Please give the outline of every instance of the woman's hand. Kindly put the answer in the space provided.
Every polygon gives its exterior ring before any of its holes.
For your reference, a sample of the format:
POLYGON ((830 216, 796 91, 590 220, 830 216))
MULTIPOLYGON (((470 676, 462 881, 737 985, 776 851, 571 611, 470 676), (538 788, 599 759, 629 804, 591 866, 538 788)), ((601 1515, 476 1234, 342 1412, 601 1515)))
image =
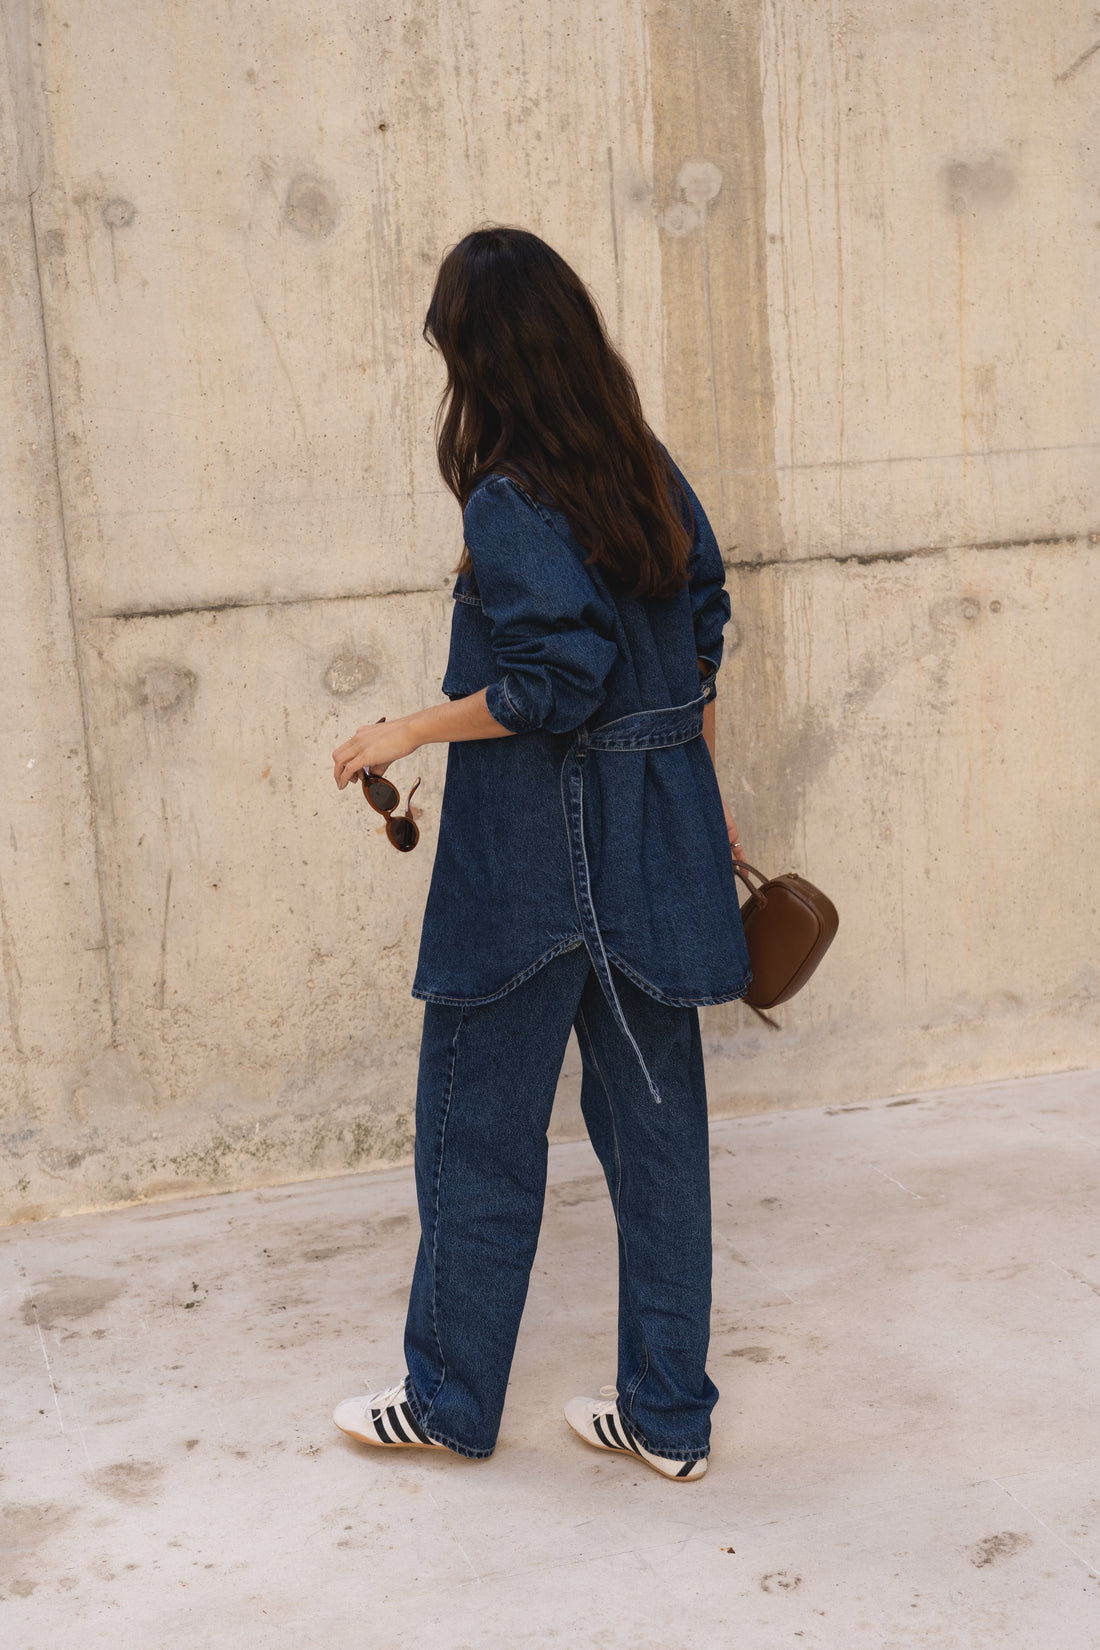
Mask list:
POLYGON ((734 858, 747 864, 747 860, 740 843, 737 824, 729 808, 723 799, 723 807, 731 850, 734 858))
POLYGON ((413 737, 409 725, 410 718, 400 718, 388 723, 383 717, 379 722, 360 727, 352 737, 333 752, 335 783, 342 790, 361 772, 367 769, 380 777, 392 762, 411 754, 419 748, 419 742, 413 737))

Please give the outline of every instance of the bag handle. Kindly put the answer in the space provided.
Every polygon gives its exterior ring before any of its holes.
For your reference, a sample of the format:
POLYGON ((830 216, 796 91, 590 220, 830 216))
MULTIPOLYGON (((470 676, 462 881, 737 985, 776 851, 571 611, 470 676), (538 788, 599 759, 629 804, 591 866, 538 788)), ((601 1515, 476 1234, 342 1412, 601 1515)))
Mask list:
POLYGON ((767 896, 762 893, 760 888, 755 888, 748 873, 759 879, 761 887, 770 880, 761 872, 747 862, 733 857, 732 863, 735 874, 741 877, 757 905, 761 907, 765 906, 767 902, 767 896))

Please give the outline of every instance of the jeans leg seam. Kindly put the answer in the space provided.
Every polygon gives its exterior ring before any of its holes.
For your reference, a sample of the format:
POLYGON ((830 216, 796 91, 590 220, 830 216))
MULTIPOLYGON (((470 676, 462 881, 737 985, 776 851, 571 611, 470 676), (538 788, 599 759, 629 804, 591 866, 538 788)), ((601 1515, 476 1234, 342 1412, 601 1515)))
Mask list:
POLYGON ((440 1216, 440 1195, 448 1118, 453 1094, 459 1037, 465 1023, 466 1013, 462 1011, 451 1044, 451 1055, 443 1101, 436 1154, 436 1164, 433 1179, 433 1224, 431 1261, 432 1273, 432 1327, 439 1357, 440 1372, 438 1380, 425 1409, 424 1418, 428 1418, 444 1382, 446 1374, 446 1361, 439 1330, 439 1292, 437 1259, 440 1216))
POLYGON ((636 1379, 632 1382, 624 1399, 629 1411, 632 1410, 634 1400, 649 1371, 649 1363, 648 1348, 643 1339, 643 1366, 636 1379))
POLYGON ((608 1086, 602 1070, 583 1008, 579 1008, 579 1017, 583 1026, 587 1043, 606 1098, 612 1127, 612 1136, 615 1150, 616 1180, 613 1198, 617 1226, 621 1229, 619 1222, 619 1205, 621 1193, 622 1167, 613 1104, 608 1086))
MULTIPOLYGON (((609 1086, 604 1075, 582 1005, 578 1012, 589 1050, 604 1092, 611 1123, 616 1169, 616 1183, 612 1201, 617 1229, 622 1239, 622 1249, 627 1277, 627 1289, 633 1303, 633 1292, 631 1286, 631 1275, 626 1238, 620 1219, 620 1209, 622 1174, 622 1162, 618 1139, 614 1106, 609 1086)), ((643 1351, 643 1364, 640 1373, 632 1383, 624 1401, 630 1405, 649 1369, 649 1358, 644 1333, 639 1320, 643 1351)))

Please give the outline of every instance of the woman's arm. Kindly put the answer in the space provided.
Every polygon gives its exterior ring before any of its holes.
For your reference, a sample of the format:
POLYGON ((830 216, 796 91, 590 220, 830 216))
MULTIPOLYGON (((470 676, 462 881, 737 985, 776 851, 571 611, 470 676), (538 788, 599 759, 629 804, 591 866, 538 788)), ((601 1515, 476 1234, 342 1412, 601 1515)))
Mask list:
POLYGON ((498 475, 476 488, 463 513, 464 537, 473 562, 482 609, 491 627, 491 650, 501 678, 473 695, 413 712, 409 716, 363 728, 333 753, 336 783, 342 789, 366 766, 376 773, 427 743, 490 739, 542 728, 559 734, 573 730, 593 714, 606 697, 605 681, 618 655, 614 611, 565 540, 514 483, 498 475))
MULTIPOLYGON (((412 754, 424 744, 513 736, 512 731, 496 721, 486 707, 487 688, 474 694, 421 709, 399 719, 365 725, 333 752, 335 782, 343 790, 365 767, 381 775, 392 762, 412 754)), ((715 712, 713 699, 704 708, 703 737, 715 765, 715 712)), ((745 860, 735 819, 723 800, 729 840, 735 859, 745 860)))
POLYGON ((425 744, 512 736, 512 731, 494 720, 486 705, 486 688, 474 694, 418 710, 402 718, 365 725, 333 753, 336 783, 341 790, 366 767, 381 775, 390 763, 411 754, 425 744))
MULTIPOLYGON (((717 772, 715 749, 716 726, 715 719, 715 700, 711 699, 704 707, 703 720, 703 737, 711 758, 712 764, 717 772)), ((738 826, 723 797, 723 806, 731 851, 735 859, 746 862, 746 857, 740 844, 738 826)), ((700 670, 712 668, 710 661, 700 658, 698 662, 700 670)))

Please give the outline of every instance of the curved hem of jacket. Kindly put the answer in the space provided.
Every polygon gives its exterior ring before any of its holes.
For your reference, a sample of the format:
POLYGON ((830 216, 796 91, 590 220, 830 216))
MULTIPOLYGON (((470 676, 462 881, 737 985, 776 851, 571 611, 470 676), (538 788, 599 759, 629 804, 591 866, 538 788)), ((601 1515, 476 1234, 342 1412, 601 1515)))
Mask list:
MULTIPOLYGON (((411 995, 416 999, 447 1006, 478 1006, 498 1000, 523 983, 555 957, 586 945, 582 934, 569 935, 557 942, 532 963, 502 986, 487 994, 476 996, 463 996, 435 991, 413 984, 411 995)), ((753 977, 751 968, 737 988, 713 994, 679 997, 668 994, 648 981, 609 948, 606 953, 609 961, 646 994, 666 1006, 681 1007, 714 1006, 743 997, 753 977)))
POLYGON ((676 997, 665 992, 645 979, 610 948, 605 948, 608 960, 645 993, 666 1006, 683 1007, 713 1006, 743 997, 753 978, 751 969, 746 973, 741 984, 734 989, 723 990, 715 994, 676 997))
POLYGON ((523 983, 547 963, 557 956, 584 945, 583 936, 577 931, 554 944, 536 960, 502 986, 487 994, 476 996, 462 996, 434 991, 414 984, 411 993, 414 998, 445 1006, 475 1006, 496 1001, 523 983))

